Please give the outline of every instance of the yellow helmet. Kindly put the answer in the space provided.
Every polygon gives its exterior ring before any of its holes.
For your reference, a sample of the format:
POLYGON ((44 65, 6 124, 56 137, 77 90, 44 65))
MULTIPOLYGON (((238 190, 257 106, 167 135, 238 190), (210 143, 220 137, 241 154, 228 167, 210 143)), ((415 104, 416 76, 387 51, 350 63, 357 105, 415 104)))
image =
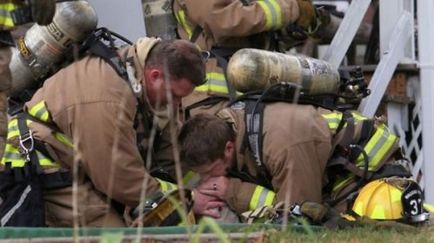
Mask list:
POLYGON ((379 220, 397 220, 408 223, 419 223, 429 219, 429 214, 423 208, 423 194, 418 184, 410 179, 393 177, 375 180, 369 183, 362 188, 354 202, 352 209, 357 215, 379 220))

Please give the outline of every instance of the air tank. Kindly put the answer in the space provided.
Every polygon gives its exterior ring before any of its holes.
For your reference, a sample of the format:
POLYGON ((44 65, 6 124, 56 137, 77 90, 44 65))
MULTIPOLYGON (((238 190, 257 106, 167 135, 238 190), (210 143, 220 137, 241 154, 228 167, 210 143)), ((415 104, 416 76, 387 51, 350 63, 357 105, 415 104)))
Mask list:
POLYGON ((145 20, 146 35, 152 37, 159 37, 165 40, 176 39, 176 31, 177 23, 173 13, 171 0, 142 0, 143 11, 145 20))
POLYGON ((13 51, 10 66, 12 77, 12 85, 11 96, 17 96, 25 89, 31 87, 35 81, 46 77, 49 72, 53 72, 59 62, 63 60, 65 50, 73 43, 77 43, 84 40, 97 26, 97 16, 95 11, 91 5, 86 1, 79 0, 77 1, 61 1, 56 4, 56 11, 52 22, 46 26, 42 26, 35 24, 26 32, 25 36, 17 40, 17 47, 13 51))
POLYGON ((238 91, 243 92, 258 90, 263 90, 278 82, 291 82, 300 85, 303 91, 308 94, 337 93, 340 80, 338 70, 325 61, 308 57, 248 48, 238 50, 229 61, 227 69, 227 78, 234 86, 238 91))

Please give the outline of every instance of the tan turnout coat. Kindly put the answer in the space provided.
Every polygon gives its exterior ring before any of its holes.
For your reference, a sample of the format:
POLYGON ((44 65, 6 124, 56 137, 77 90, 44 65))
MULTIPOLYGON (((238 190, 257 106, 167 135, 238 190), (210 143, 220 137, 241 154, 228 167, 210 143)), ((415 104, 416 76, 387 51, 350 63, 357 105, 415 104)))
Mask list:
MULTIPOLYGON (((263 163, 272 178, 271 182, 276 195, 274 202, 284 201, 287 196, 290 203, 301 203, 305 201, 322 202, 322 189, 326 164, 332 150, 332 136, 326 122, 314 107, 306 105, 300 105, 277 102, 267 105, 264 110, 263 131, 263 163)), ((256 163, 250 150, 241 151, 245 130, 244 109, 228 108, 217 114, 232 123, 236 132, 236 145, 237 153, 235 170, 239 171, 246 165, 249 174, 254 177, 262 176, 258 171, 256 163)), ((225 198, 230 207, 239 213, 247 211, 256 185, 233 178, 230 182, 225 198)))
MULTIPOLYGON (((52 123, 73 141, 74 151, 63 148, 53 140, 52 131, 41 126, 36 123, 31 124, 35 137, 51 145, 58 156, 63 165, 72 171, 74 160, 78 162, 78 186, 76 202, 78 207, 77 219, 80 225, 93 226, 124 226, 122 216, 116 212, 110 204, 110 199, 129 207, 134 207, 138 205, 144 180, 147 185, 145 193, 151 193, 159 190, 159 182, 153 178, 145 168, 144 163, 136 144, 136 130, 133 123, 137 112, 137 102, 128 83, 119 76, 109 64, 99 57, 86 57, 61 70, 46 81, 26 105, 28 109, 43 100, 52 118, 52 123)), ((73 194, 72 187, 45 192, 47 223, 51 226, 71 226, 73 222, 73 194)), ((155 154, 154 158, 155 162, 164 164, 172 162, 172 152, 167 131, 158 131, 163 134, 160 138, 159 144, 154 147, 155 154)), ((121 55, 133 56, 136 72, 136 78, 141 80, 143 76, 142 68, 139 64, 135 45, 122 51, 121 55)), ((145 113, 152 117, 153 112, 149 105, 145 105, 145 113)), ((153 46, 159 41, 155 39, 147 39, 147 45, 153 46)), ((148 139, 141 142, 145 149, 149 148, 148 139)))

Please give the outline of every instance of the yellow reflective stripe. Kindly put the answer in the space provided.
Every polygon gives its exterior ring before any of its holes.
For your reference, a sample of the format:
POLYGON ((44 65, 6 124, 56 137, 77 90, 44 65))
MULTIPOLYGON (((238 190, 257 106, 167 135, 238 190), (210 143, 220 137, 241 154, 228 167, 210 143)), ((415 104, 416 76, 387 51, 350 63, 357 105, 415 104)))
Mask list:
MULTIPOLYGON (((216 92, 226 94, 230 93, 229 92, 224 74, 216 72, 208 72, 206 75, 207 82, 204 84, 195 88, 195 91, 204 92, 216 92)), ((242 93, 237 91, 235 95, 241 95, 242 93)))
MULTIPOLYGON (((384 124, 380 124, 377 128, 375 133, 366 145, 364 149, 368 156, 369 160, 369 169, 371 170, 375 169, 378 164, 384 157, 389 151, 398 138, 394 134, 390 133, 388 128, 384 124)), ((362 154, 357 158, 356 164, 361 168, 364 164, 364 158, 362 154)))
MULTIPOLYGON (((26 162, 19 151, 18 148, 10 144, 6 144, 5 151, 4 155, 1 161, 2 166, 3 164, 4 166, 6 162, 10 162, 13 168, 18 167, 22 167, 24 166, 26 162)), ((50 159, 38 151, 36 151, 38 159, 39 159, 39 164, 43 167, 55 167, 59 168, 60 164, 50 159)))
POLYGON ((336 130, 338 126, 341 121, 342 117, 342 113, 338 112, 332 112, 334 113, 322 114, 323 118, 325 118, 328 124, 330 130, 334 131, 336 130))
POLYGON ((45 105, 45 101, 41 101, 29 109, 29 114, 45 122, 49 122, 49 113, 45 105))
POLYGON ((17 7, 15 4, 11 3, 0 3, 0 25, 8 27, 13 27, 14 25, 13 20, 11 17, 11 16, 10 12, 16 9, 17 7))
POLYGON ((175 18, 176 16, 177 21, 181 26, 187 34, 189 39, 191 39, 192 33, 192 27, 188 24, 185 16, 185 12, 182 10, 180 10, 175 13, 175 18))
POLYGON ((210 92, 228 93, 228 90, 225 78, 223 74, 221 73, 214 72, 210 72, 206 74, 206 76, 207 82, 204 84, 195 88, 195 91, 204 92, 205 92, 212 91, 210 92))
MULTIPOLYGON (((343 115, 341 112, 331 112, 333 113, 323 114, 322 115, 324 119, 326 119, 329 129, 331 130, 333 134, 335 133, 342 119, 343 115)), ((360 121, 367 120, 368 118, 357 112, 353 111, 352 113, 351 111, 352 116, 354 119, 355 123, 359 122, 360 121)), ((347 126, 346 122, 343 127, 345 127, 347 126)))
POLYGON ((5 166, 6 162, 10 162, 12 165, 12 167, 23 167, 25 163, 21 155, 16 147, 11 145, 12 144, 6 144, 5 148, 5 152, 1 161, 1 164, 5 166))
POLYGON ((190 170, 191 171, 188 171, 186 175, 183 178, 183 182, 184 184, 188 184, 191 180, 198 176, 199 176, 199 174, 190 170))
POLYGON ((249 203, 249 210, 253 210, 264 206, 268 206, 272 205, 275 195, 275 193, 261 186, 256 186, 253 194, 251 199, 249 203))
POLYGON ((156 178, 160 185, 161 191, 165 194, 177 189, 177 185, 160 179, 156 178))
POLYGON ((338 180, 334 185, 332 191, 335 192, 346 186, 348 183, 349 182, 354 178, 354 176, 350 176, 350 177, 343 179, 338 180))
POLYGON ((53 134, 56 140, 57 140, 65 145, 71 147, 72 149, 73 145, 73 144, 69 137, 68 137, 62 133, 58 132, 54 132, 54 134, 53 134))
MULTIPOLYGON (((11 120, 8 123, 8 130, 7 139, 8 139, 19 136, 20 134, 19 132, 17 119, 16 118, 11 120)), ((26 120, 28 126, 29 125, 33 122, 30 120, 26 120)))
POLYGON ((356 122, 357 121, 361 121, 366 120, 369 118, 365 116, 364 116, 358 112, 354 111, 350 113, 352 114, 352 115, 356 122))
POLYGON ((47 157, 40 152, 38 151, 36 151, 38 157, 39 163, 42 167, 54 167, 59 168, 61 167, 59 163, 52 160, 47 157))
POLYGON ((17 126, 10 126, 12 127, 8 127, 8 132, 7 137, 8 139, 14 137, 19 136, 19 131, 17 126))
POLYGON ((257 2, 264 12, 266 17, 265 26, 266 30, 274 30, 279 29, 283 26, 282 11, 280 6, 276 0, 259 0, 261 1, 257 1, 257 2))

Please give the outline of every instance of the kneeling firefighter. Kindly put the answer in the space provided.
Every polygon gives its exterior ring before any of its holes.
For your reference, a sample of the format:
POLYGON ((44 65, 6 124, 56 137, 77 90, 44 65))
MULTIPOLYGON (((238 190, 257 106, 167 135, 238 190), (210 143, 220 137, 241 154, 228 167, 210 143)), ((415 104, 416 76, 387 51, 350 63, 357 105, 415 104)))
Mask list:
MULTIPOLYGON (((61 61, 64 56, 62 51, 72 44, 82 40, 96 27, 96 13, 86 1, 62 1, 56 4, 55 0, 30 0, 32 1, 8 1, 8 3, 0 3, 0 7, 7 16, 3 18, 5 26, 12 26, 28 22, 37 22, 26 32, 25 37, 18 38, 17 43, 18 49, 13 49, 10 67, 11 76, 2 75, 1 87, 8 82, 7 91, 14 97, 18 96, 36 80, 47 78, 48 70, 53 71, 56 64, 61 61), (7 77, 12 80, 2 80, 7 77), (74 31, 80 35, 73 35, 74 31), (22 4, 14 5, 18 2, 22 4)), ((32 122, 27 119, 27 115, 20 113, 7 123, 7 118, 1 118, 7 129, 4 130, 7 135, 7 143, 3 153, 3 147, 0 171, 0 226, 45 226, 45 208, 41 190, 61 188, 71 185, 70 172, 60 166, 51 150, 43 143, 35 139, 33 132, 28 127, 32 122)), ((60 133, 55 132, 55 138, 64 146, 71 146, 60 133)), ((1 104, 3 114, 6 116, 6 100, 2 99, 1 104)), ((32 114, 42 120, 46 120, 45 114, 32 114)), ((14 43, 8 32, 7 44, 13 45, 14 43)))
MULTIPOLYGON (((55 0, 34 0, 26 1, 14 0, 0 1, 0 154, 3 158, 6 142, 7 130, 7 100, 11 86, 11 72, 9 65, 11 54, 10 47, 14 46, 14 42, 10 32, 17 26, 30 22, 36 22, 37 24, 44 25, 51 23, 55 10, 55 0)), ((13 206, 6 197, 12 196, 18 199, 21 192, 28 192, 28 188, 24 188, 21 186, 14 186, 4 177, 5 169, 3 165, 0 180, 0 216, 1 214, 0 223, 1 226, 12 225, 36 225, 40 223, 39 219, 34 219, 33 216, 39 217, 38 212, 28 211, 33 213, 19 219, 12 219, 11 213, 7 214, 6 208, 11 209, 13 206), (9 195, 4 194, 7 192, 9 195)))
MULTIPOLYGON (((25 105, 24 110, 13 117, 9 123, 8 142, 5 156, 1 159, 5 169, 4 176, 13 181, 12 185, 23 184, 24 190, 16 197, 4 197, 6 201, 22 197, 24 202, 28 202, 28 196, 34 187, 28 184, 38 183, 43 190, 46 216, 46 221, 49 226, 71 226, 75 215, 80 225, 93 226, 124 226, 123 213, 126 208, 135 207, 140 203, 142 190, 146 196, 160 190, 164 195, 177 188, 175 184, 167 181, 171 178, 160 179, 163 167, 173 165, 173 156, 170 138, 171 127, 157 119, 161 107, 170 103, 162 93, 166 78, 173 88, 173 103, 176 104, 197 85, 202 84, 204 79, 204 62, 195 45, 183 40, 164 41, 153 38, 143 38, 132 44, 119 49, 104 42, 115 43, 109 36, 113 33, 100 28, 80 46, 86 51, 80 59, 65 67, 49 78, 25 105), (73 194, 71 184, 71 168, 78 164, 76 181, 78 194, 73 194), (73 215, 73 208, 77 206, 73 201, 75 195, 79 204, 77 208, 78 214, 73 215)), ((18 217, 18 214, 6 212, 18 217)))
MULTIPOLYGON (((339 79, 338 71, 322 61, 308 58, 291 56, 254 49, 241 49, 234 54, 228 65, 228 74, 229 80, 239 91, 247 92, 237 100, 245 105, 246 121, 245 147, 249 148, 255 155, 257 166, 263 167, 258 170, 264 172, 262 177, 267 178, 269 174, 261 161, 262 147, 262 120, 264 107, 269 103, 282 101, 303 103, 327 108, 318 108, 329 129, 333 139, 332 150, 326 168, 326 181, 323 185, 323 201, 343 213, 347 210, 346 203, 352 199, 352 195, 370 181, 392 176, 398 176, 402 178, 409 178, 411 174, 408 169, 401 165, 404 160, 398 145, 398 137, 389 130, 382 119, 372 119, 364 116, 357 112, 338 106, 336 100, 341 98, 346 102, 355 102, 370 94, 360 69, 355 71, 349 79, 342 83, 339 79), (317 95, 332 96, 332 102, 322 102, 323 97, 317 95), (254 117, 258 125, 249 124, 247 117, 254 117)), ((259 183, 257 191, 264 191, 264 187, 271 192, 267 194, 267 202, 252 198, 250 204, 259 207, 269 205, 274 201, 273 188, 266 184, 259 183)))
POLYGON ((55 0, 6 0, 0 2, 0 125, 0 155, 3 156, 7 130, 7 97, 11 87, 11 73, 9 66, 11 55, 10 47, 14 46, 14 42, 10 32, 20 25, 30 22, 35 22, 41 25, 46 25, 51 23, 55 10, 55 0))

